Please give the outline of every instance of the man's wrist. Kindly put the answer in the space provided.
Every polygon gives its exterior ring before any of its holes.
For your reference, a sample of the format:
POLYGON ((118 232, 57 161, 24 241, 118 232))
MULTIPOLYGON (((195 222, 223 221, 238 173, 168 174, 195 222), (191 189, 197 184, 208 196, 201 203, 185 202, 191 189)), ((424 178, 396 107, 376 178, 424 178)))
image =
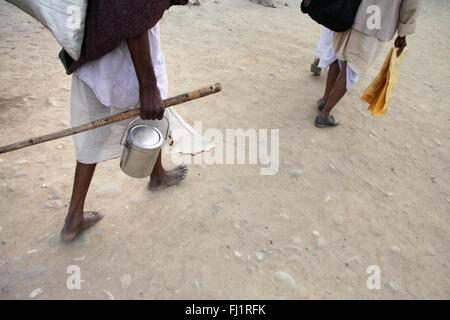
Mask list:
POLYGON ((139 89, 144 92, 147 93, 153 93, 157 91, 157 90, 159 91, 156 81, 155 82, 147 81, 145 82, 139 82, 139 89))

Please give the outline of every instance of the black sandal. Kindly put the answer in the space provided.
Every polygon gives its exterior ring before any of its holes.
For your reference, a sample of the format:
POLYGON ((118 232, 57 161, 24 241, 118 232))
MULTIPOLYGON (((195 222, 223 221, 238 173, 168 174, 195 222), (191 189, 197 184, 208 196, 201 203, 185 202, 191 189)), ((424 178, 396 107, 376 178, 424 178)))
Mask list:
POLYGON ((323 100, 322 98, 317 101, 318 110, 321 111, 323 110, 326 104, 325 100, 323 100))
POLYGON ((315 120, 315 126, 318 127, 334 127, 339 125, 340 124, 338 120, 337 122, 332 115, 331 117, 332 121, 331 122, 328 118, 324 118, 320 116, 317 116, 315 120))

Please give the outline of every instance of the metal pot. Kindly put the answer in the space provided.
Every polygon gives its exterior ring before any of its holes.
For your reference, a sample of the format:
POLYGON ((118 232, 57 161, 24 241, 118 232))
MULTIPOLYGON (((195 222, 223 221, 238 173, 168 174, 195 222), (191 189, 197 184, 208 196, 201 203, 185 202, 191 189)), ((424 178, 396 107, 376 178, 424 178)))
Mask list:
POLYGON ((121 159, 120 166, 123 172, 132 177, 137 178, 143 178, 147 177, 151 174, 160 152, 161 147, 165 139, 162 133, 156 128, 147 124, 130 125, 135 121, 132 121, 126 131, 126 141, 123 143, 124 147, 121 159))

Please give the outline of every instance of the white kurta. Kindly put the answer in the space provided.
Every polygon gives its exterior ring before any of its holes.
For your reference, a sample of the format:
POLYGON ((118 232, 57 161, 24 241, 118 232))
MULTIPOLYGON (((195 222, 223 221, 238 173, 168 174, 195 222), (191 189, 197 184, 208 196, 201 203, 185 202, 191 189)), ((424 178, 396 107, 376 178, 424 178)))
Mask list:
MULTIPOLYGON (((125 39, 116 49, 99 59, 86 64, 77 70, 73 76, 71 96, 71 126, 76 126, 131 109, 139 107, 139 85, 133 62, 125 39)), ((79 134, 73 136, 76 152, 77 161, 84 163, 95 163, 119 157, 123 148, 120 142, 123 133, 133 118, 79 134)), ((204 141, 202 137, 178 115, 173 108, 167 108, 165 114, 165 119, 158 121, 148 121, 147 123, 160 129, 163 134, 170 131, 174 132, 175 136, 168 134, 166 138, 171 136, 172 140, 179 143, 176 148, 172 145, 170 149, 183 154, 196 154, 213 149, 214 145, 204 141), (195 144, 189 142, 200 139, 203 143, 195 144)), ((164 57, 160 45, 160 27, 158 22, 149 32, 149 38, 152 60, 158 87, 163 99, 168 98, 168 82, 164 57)))

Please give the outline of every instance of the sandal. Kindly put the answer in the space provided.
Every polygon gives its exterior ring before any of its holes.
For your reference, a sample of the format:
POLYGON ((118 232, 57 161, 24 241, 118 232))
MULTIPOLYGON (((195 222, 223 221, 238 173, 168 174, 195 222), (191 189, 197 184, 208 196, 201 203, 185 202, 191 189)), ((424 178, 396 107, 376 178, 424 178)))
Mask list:
POLYGON ((321 111, 324 109, 326 103, 324 99, 322 99, 322 98, 317 101, 318 110, 321 111))
POLYGON ((315 126, 318 127, 334 127, 339 125, 340 124, 339 121, 336 121, 333 116, 330 116, 332 120, 332 121, 327 118, 324 118, 320 116, 317 116, 315 120, 315 126))

